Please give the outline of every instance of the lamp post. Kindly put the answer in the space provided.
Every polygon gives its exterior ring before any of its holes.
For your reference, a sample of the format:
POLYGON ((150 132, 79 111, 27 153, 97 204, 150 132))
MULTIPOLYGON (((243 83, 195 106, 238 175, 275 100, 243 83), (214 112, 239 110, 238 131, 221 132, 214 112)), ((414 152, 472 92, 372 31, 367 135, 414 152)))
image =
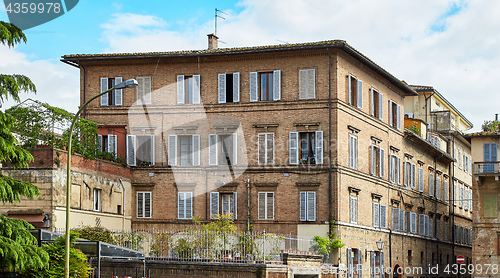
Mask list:
POLYGON ((382 251, 384 246, 384 241, 382 241, 381 239, 378 241, 376 241, 376 244, 379 251, 382 251))
POLYGON ((65 278, 69 278, 70 247, 70 226, 69 222, 70 212, 70 206, 71 172, 71 157, 72 135, 75 124, 80 114, 83 110, 90 102, 99 97, 110 92, 115 89, 134 88, 138 86, 138 81, 134 79, 130 79, 118 84, 111 88, 93 97, 87 101, 83 104, 75 115, 73 119, 70 127, 68 143, 67 148, 68 155, 67 156, 67 172, 66 195, 66 230, 65 234, 66 238, 65 253, 65 278))

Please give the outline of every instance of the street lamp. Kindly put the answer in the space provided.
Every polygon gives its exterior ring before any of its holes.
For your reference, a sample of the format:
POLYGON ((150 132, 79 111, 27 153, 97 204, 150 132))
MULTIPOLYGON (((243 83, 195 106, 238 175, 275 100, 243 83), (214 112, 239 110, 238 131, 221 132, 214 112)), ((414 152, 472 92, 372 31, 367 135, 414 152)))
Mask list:
POLYGON ((117 89, 134 88, 138 86, 138 81, 134 79, 130 79, 118 84, 111 88, 93 97, 83 104, 75 115, 73 119, 70 127, 68 143, 67 148, 68 155, 67 156, 67 173, 66 196, 66 230, 65 234, 66 238, 65 253, 65 278, 69 278, 69 271, 70 249, 70 227, 69 223, 70 211, 70 202, 71 168, 71 151, 72 135, 75 124, 80 114, 83 110, 90 102, 99 97, 113 90, 117 89))
POLYGON ((379 251, 382 251, 384 246, 384 241, 382 241, 381 239, 378 241, 376 241, 376 244, 379 251))

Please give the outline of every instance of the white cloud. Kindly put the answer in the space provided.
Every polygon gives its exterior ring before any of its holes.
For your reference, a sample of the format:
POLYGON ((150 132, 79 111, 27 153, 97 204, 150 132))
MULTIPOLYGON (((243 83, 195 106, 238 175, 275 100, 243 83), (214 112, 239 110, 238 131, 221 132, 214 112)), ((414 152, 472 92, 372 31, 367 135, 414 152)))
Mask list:
MULTIPOLYGON (((342 1, 322 0, 244 0, 237 5, 244 7, 240 14, 227 9, 226 20, 218 20, 218 37, 227 43, 220 47, 229 47, 278 44, 284 41, 292 43, 336 39, 344 40, 398 78, 412 84, 429 85, 434 87, 459 109, 475 126, 477 131, 484 120, 491 119, 496 111, 496 105, 500 100, 500 95, 495 92, 496 78, 500 72, 500 58, 497 53, 500 48, 500 36, 497 31, 500 27, 500 2, 451 0, 437 1, 432 0, 412 1, 383 0, 379 1, 363 0, 342 1)), ((139 52, 200 49, 207 48, 206 34, 213 32, 213 19, 209 19, 202 25, 183 26, 180 30, 172 31, 163 19, 150 15, 117 14, 103 26, 103 40, 108 43, 107 52, 139 52)))

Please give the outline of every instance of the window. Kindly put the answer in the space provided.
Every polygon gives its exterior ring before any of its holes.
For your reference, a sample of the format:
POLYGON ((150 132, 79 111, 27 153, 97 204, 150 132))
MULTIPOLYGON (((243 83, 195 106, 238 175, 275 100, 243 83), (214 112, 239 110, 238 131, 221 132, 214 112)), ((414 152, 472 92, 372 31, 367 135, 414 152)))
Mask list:
POLYGON ((258 136, 258 164, 261 165, 273 165, 274 163, 274 133, 259 133, 258 136))
POLYGON ((200 104, 200 75, 194 75, 190 76, 178 75, 177 78, 177 104, 200 104))
POLYGON ((370 266, 374 273, 372 276, 374 278, 384 278, 384 252, 378 251, 371 251, 370 254, 371 254, 370 261, 370 266))
POLYGON ((424 190, 424 170, 423 168, 419 168, 418 171, 418 190, 419 192, 423 192, 424 190))
POLYGON ((137 192, 137 218, 151 218, 151 192, 137 192))
POLYGON ((350 278, 361 278, 362 276, 362 250, 360 249, 354 249, 348 248, 347 251, 347 277, 350 278))
POLYGON ((192 192, 178 192, 178 219, 185 219, 189 220, 193 218, 192 207, 193 200, 192 197, 192 192))
POLYGON ((307 69, 305 70, 299 70, 299 99, 315 99, 315 69, 307 69))
POLYGON ((151 166, 155 164, 154 148, 155 144, 154 135, 127 135, 127 141, 126 145, 127 151, 127 164, 130 166, 151 166))
POLYGON ((210 211, 211 219, 215 219, 218 214, 224 215, 228 215, 232 214, 233 219, 237 219, 237 192, 224 193, 214 192, 210 192, 210 211))
POLYGON ((376 145, 372 145, 371 148, 371 174, 382 178, 384 177, 384 150, 378 146, 376 145))
POLYGON ((389 181, 393 183, 401 184, 401 176, 400 172, 401 164, 401 159, 395 155, 394 154, 390 154, 389 159, 389 181))
POLYGON ((435 236, 438 240, 439 239, 441 238, 440 233, 440 221, 436 219, 436 229, 435 236))
POLYGON ((459 169, 462 169, 463 167, 463 158, 462 151, 459 151, 459 158, 458 156, 459 160, 458 158, 459 162, 459 169))
POLYGON ((429 237, 433 237, 434 229, 434 219, 430 217, 428 217, 429 223, 429 230, 428 228, 429 233, 428 235, 429 237))
POLYGON ((383 98, 382 94, 378 92, 372 87, 370 90, 371 92, 371 115, 380 119, 381 120, 383 120, 383 98))
POLYGON ((200 166, 200 135, 168 135, 168 164, 171 166, 200 166))
POLYGON ((472 195, 473 192, 471 188, 469 191, 469 209, 472 214, 473 210, 473 195, 472 197, 473 193, 472 195))
POLYGON ((349 95, 349 104, 355 106, 360 109, 362 109, 362 81, 356 78, 349 73, 348 77, 349 95))
POLYGON ((259 94, 260 96, 260 101, 274 101, 281 100, 281 70, 276 70, 271 72, 261 72, 263 73, 255 72, 250 72, 250 101, 255 102, 259 101, 259 94))
POLYGON ((449 201, 449 184, 447 179, 445 179, 444 182, 444 200, 447 204, 449 201))
POLYGON ((386 205, 383 205, 376 202, 374 202, 373 205, 373 227, 380 228, 386 228, 386 205))
POLYGON ((392 221, 393 219, 392 226, 393 230, 398 231, 406 231, 405 222, 405 217, 406 217, 404 209, 394 208, 392 210, 392 221))
POLYGON ((258 195, 258 216, 259 220, 273 220, 274 218, 274 193, 272 192, 259 192, 258 195))
POLYGON ((444 223, 443 232, 443 238, 444 240, 448 240, 448 222, 445 221, 444 223))
POLYGON ((304 164, 323 164, 323 131, 317 131, 315 132, 289 132, 289 160, 290 164, 295 165, 299 163, 304 164), (300 142, 296 141, 300 138, 300 142))
POLYGON ((350 223, 355 224, 357 224, 358 216, 357 217, 358 211, 358 197, 356 196, 350 196, 350 223))
POLYGON ((468 165, 469 165, 468 161, 468 157, 465 153, 463 156, 463 166, 464 166, 463 168, 465 172, 468 172, 468 165))
MULTIPOLYGON (((101 96, 101 106, 121 106, 122 104, 122 89, 116 89, 101 96)), ((101 93, 111 88, 120 83, 122 83, 122 77, 117 77, 115 78, 101 78, 101 93)))
POLYGON ((415 189, 416 187, 416 181, 415 173, 416 165, 408 161, 405 162, 404 171, 404 184, 407 188, 408 187, 415 189))
POLYGON ((147 105, 151 104, 152 81, 151 77, 137 77, 136 79, 138 83, 138 87, 136 88, 137 96, 137 104, 140 105, 147 105))
POLYGON ((223 135, 211 134, 209 136, 209 165, 237 165, 237 151, 238 147, 237 140, 237 132, 232 134, 227 134, 223 135))
POLYGON ((436 197, 439 201, 441 198, 441 179, 440 177, 436 177, 436 197))
POLYGON ((463 208, 464 206, 464 189, 462 185, 460 185, 459 188, 459 208, 463 208))
POLYGON ((455 181, 454 181, 453 200, 454 206, 457 206, 459 197, 459 194, 457 186, 457 182, 455 181))
POLYGON ((357 169, 357 158, 358 146, 357 142, 358 138, 356 136, 350 135, 349 136, 349 167, 352 169, 357 169))
POLYGON ((429 236, 429 215, 419 214, 419 235, 424 236, 429 236))
POLYGON ((429 196, 434 196, 434 173, 429 173, 429 196))
POLYGON ((239 71, 231 74, 218 74, 218 103, 228 103, 239 102, 240 98, 240 76, 239 71))
POLYGON ((395 103, 391 100, 389 100, 389 125, 399 130, 401 130, 401 106, 395 103))
POLYGON ((417 214, 413 212, 410 212, 410 233, 416 234, 417 232, 417 214))
POLYGON ((93 211, 101 211, 101 190, 99 189, 93 189, 93 211))
POLYGON ((408 257, 407 255, 408 259, 408 265, 412 265, 412 250, 408 250, 407 253, 408 251, 408 257))
POLYGON ((99 143, 99 150, 103 152, 111 153, 112 155, 113 153, 116 158, 117 150, 117 135, 114 135, 111 134, 107 135, 98 135, 99 143))
POLYGON ((303 191, 301 192, 300 193, 300 221, 315 221, 316 219, 316 192, 312 191, 303 191))
POLYGON ((467 210, 469 209, 469 192, 468 188, 464 188, 464 209, 467 210))
MULTIPOLYGON (((483 146, 483 161, 487 162, 492 161, 497 161, 497 143, 484 143, 483 146)), ((495 168, 494 163, 488 163, 483 166, 484 167, 483 171, 486 172, 494 172, 495 168)))

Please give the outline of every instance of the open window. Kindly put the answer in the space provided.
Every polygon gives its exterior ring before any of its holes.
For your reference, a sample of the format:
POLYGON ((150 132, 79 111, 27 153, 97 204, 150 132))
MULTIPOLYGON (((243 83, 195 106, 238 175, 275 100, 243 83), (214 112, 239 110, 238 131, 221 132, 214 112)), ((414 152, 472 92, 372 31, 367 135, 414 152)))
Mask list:
POLYGON ((228 74, 218 74, 218 103, 231 103, 240 101, 240 76, 239 72, 228 74))
MULTIPOLYGON (((122 89, 115 89, 101 96, 101 106, 121 106, 122 104, 122 89)), ((116 77, 114 78, 101 78, 101 93, 109 89, 114 87, 116 85, 123 82, 123 78, 121 77, 116 77)))
POLYGON ((177 104, 200 104, 200 75, 194 75, 190 76, 186 75, 177 75, 177 104))
POLYGON ((153 166, 155 163, 155 152, 154 154, 155 139, 154 135, 127 135, 127 140, 126 144, 127 152, 127 164, 130 166, 153 166))
POLYGON ((265 101, 276 101, 281 100, 281 70, 275 70, 268 72, 250 72, 250 102, 265 101))

